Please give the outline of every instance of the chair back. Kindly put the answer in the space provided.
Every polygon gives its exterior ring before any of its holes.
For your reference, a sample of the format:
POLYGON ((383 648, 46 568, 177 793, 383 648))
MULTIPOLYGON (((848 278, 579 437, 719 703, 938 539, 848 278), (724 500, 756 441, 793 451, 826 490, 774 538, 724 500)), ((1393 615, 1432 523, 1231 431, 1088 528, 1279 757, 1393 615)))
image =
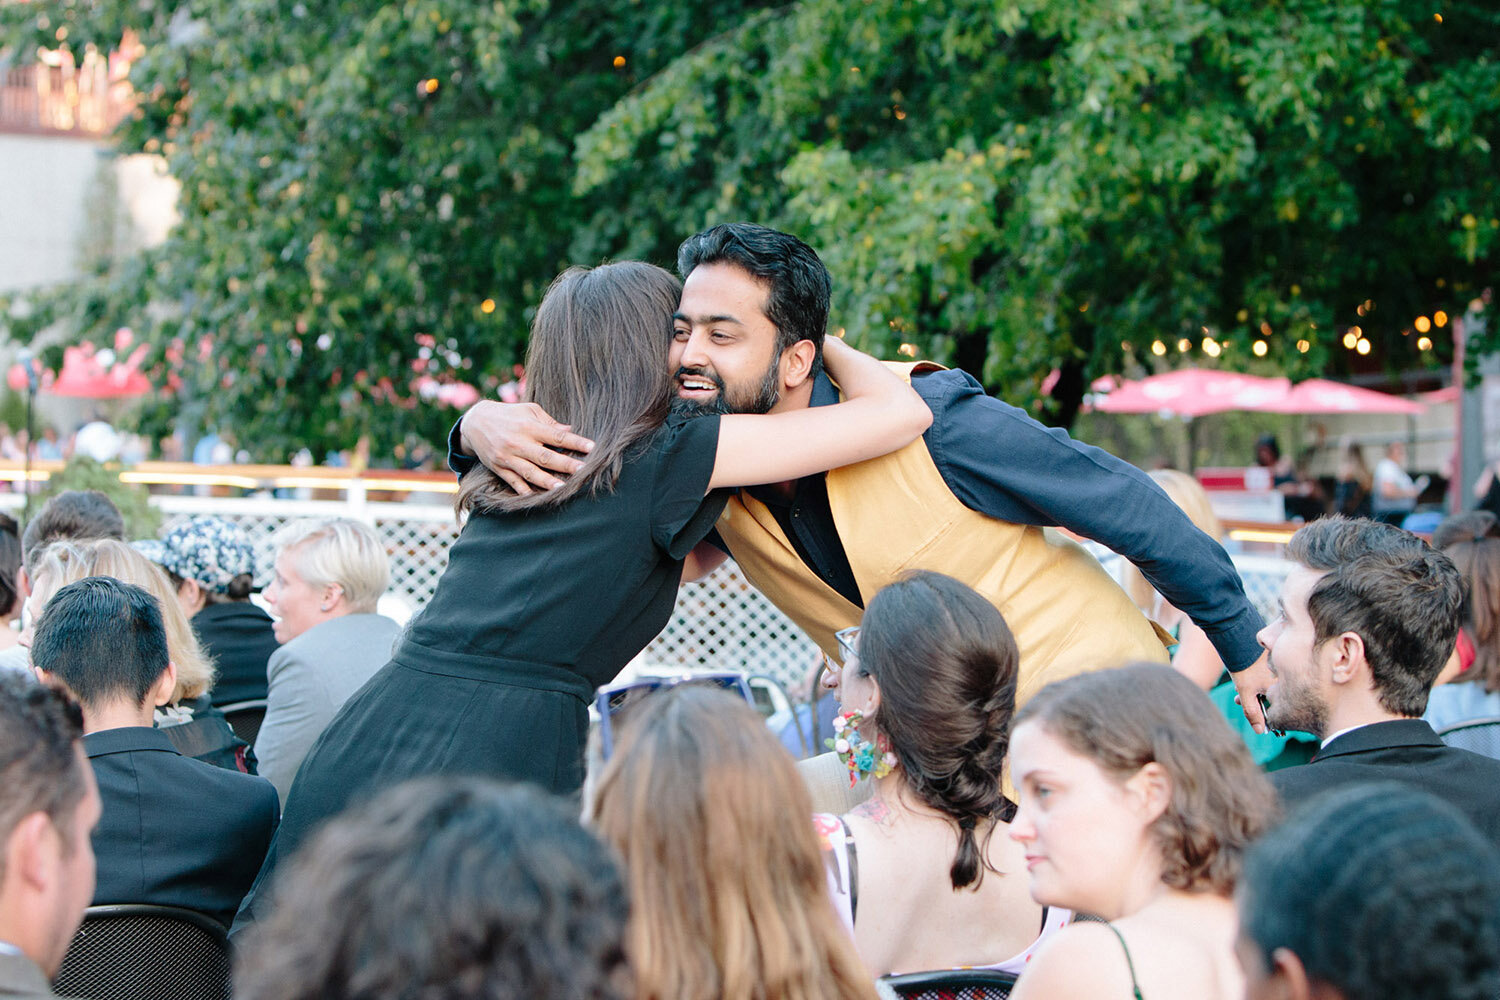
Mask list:
POLYGON ((1500 759, 1500 716, 1469 720, 1445 727, 1437 733, 1447 745, 1466 750, 1492 758, 1500 759))
POLYGON ((253 746, 266 713, 267 699, 252 699, 219 706, 220 709, 236 736, 253 746))
POLYGON ((231 965, 225 927, 205 915, 183 908, 138 904, 89 906, 54 980, 54 991, 61 996, 87 997, 91 1000, 231 1000, 231 965))
POLYGON ((1008 1000, 1017 978, 1015 974, 985 969, 954 969, 922 972, 882 977, 880 981, 902 1000, 1008 1000))

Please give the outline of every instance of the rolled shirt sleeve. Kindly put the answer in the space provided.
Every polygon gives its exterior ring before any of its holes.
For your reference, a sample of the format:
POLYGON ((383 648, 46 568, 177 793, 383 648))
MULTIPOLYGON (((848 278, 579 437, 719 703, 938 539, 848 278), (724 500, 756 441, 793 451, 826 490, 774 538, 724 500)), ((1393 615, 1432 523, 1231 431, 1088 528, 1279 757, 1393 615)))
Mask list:
POLYGON ((988 396, 976 380, 962 371, 940 371, 914 377, 913 385, 933 411, 934 421, 926 436, 929 451, 949 488, 968 508, 1001 520, 1036 526, 1059 526, 1100 543, 1136 564, 1154 588, 1204 630, 1231 672, 1252 665, 1262 652, 1255 637, 1264 622, 1246 597, 1240 576, 1220 543, 1201 532, 1146 474, 1103 450, 1072 440, 1063 429, 1045 427, 1022 410, 988 396))

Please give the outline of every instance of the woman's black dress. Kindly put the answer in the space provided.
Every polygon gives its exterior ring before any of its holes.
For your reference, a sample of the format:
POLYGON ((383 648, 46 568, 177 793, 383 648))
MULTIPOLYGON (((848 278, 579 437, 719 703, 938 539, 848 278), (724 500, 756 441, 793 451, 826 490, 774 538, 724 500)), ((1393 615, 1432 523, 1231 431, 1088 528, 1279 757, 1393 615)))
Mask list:
POLYGON ((716 457, 718 417, 675 417, 630 450, 614 491, 577 497, 559 507, 471 517, 453 546, 434 596, 398 642, 393 659, 347 702, 310 751, 296 775, 271 852, 241 911, 240 924, 254 919, 253 903, 261 885, 323 820, 408 778, 433 774, 479 774, 531 782, 557 793, 573 793, 581 786, 589 700, 661 631, 672 612, 686 554, 713 528, 726 496, 705 497, 716 457))

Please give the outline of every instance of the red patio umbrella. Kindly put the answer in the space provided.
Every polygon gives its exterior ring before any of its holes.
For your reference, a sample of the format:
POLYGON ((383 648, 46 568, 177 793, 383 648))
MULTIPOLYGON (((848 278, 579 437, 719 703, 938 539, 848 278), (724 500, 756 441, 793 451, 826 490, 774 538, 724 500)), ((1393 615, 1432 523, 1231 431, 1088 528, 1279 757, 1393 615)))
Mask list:
POLYGON ((1196 417, 1208 414, 1236 410, 1263 410, 1270 403, 1286 396, 1290 389, 1290 380, 1280 377, 1273 378, 1207 369, 1187 368, 1128 382, 1104 396, 1094 407, 1098 411, 1112 413, 1164 413, 1184 417, 1196 417))
POLYGON ((52 394, 97 399, 135 397, 153 392, 152 384, 138 369, 147 351, 144 344, 122 361, 114 363, 112 353, 108 355, 96 351, 90 343, 64 348, 64 365, 49 389, 52 394))
POLYGON ((1414 415, 1424 412, 1426 407, 1420 403, 1389 394, 1323 379, 1310 379, 1297 384, 1283 397, 1257 409, 1267 412, 1294 414, 1332 414, 1345 413, 1414 415))

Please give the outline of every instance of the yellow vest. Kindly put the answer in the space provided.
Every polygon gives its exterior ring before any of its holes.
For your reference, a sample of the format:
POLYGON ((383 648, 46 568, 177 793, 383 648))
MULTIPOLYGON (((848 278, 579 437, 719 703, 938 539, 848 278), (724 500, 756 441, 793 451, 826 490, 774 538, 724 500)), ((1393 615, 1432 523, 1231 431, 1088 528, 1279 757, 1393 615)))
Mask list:
MULTIPOLYGON (((1076 674, 1137 661, 1167 662, 1166 634, 1148 620, 1092 556, 1056 531, 997 520, 967 508, 946 485, 922 438, 891 454, 826 473, 829 506, 863 602, 908 570, 923 569, 945 573, 973 587, 998 607, 1016 638, 1020 653, 1019 705, 1047 683, 1076 674)), ((834 631, 859 623, 863 612, 808 569, 766 507, 743 492, 729 501, 716 527, 746 577, 827 652, 835 652, 834 631)), ((890 366, 906 378, 917 365, 890 366)))

